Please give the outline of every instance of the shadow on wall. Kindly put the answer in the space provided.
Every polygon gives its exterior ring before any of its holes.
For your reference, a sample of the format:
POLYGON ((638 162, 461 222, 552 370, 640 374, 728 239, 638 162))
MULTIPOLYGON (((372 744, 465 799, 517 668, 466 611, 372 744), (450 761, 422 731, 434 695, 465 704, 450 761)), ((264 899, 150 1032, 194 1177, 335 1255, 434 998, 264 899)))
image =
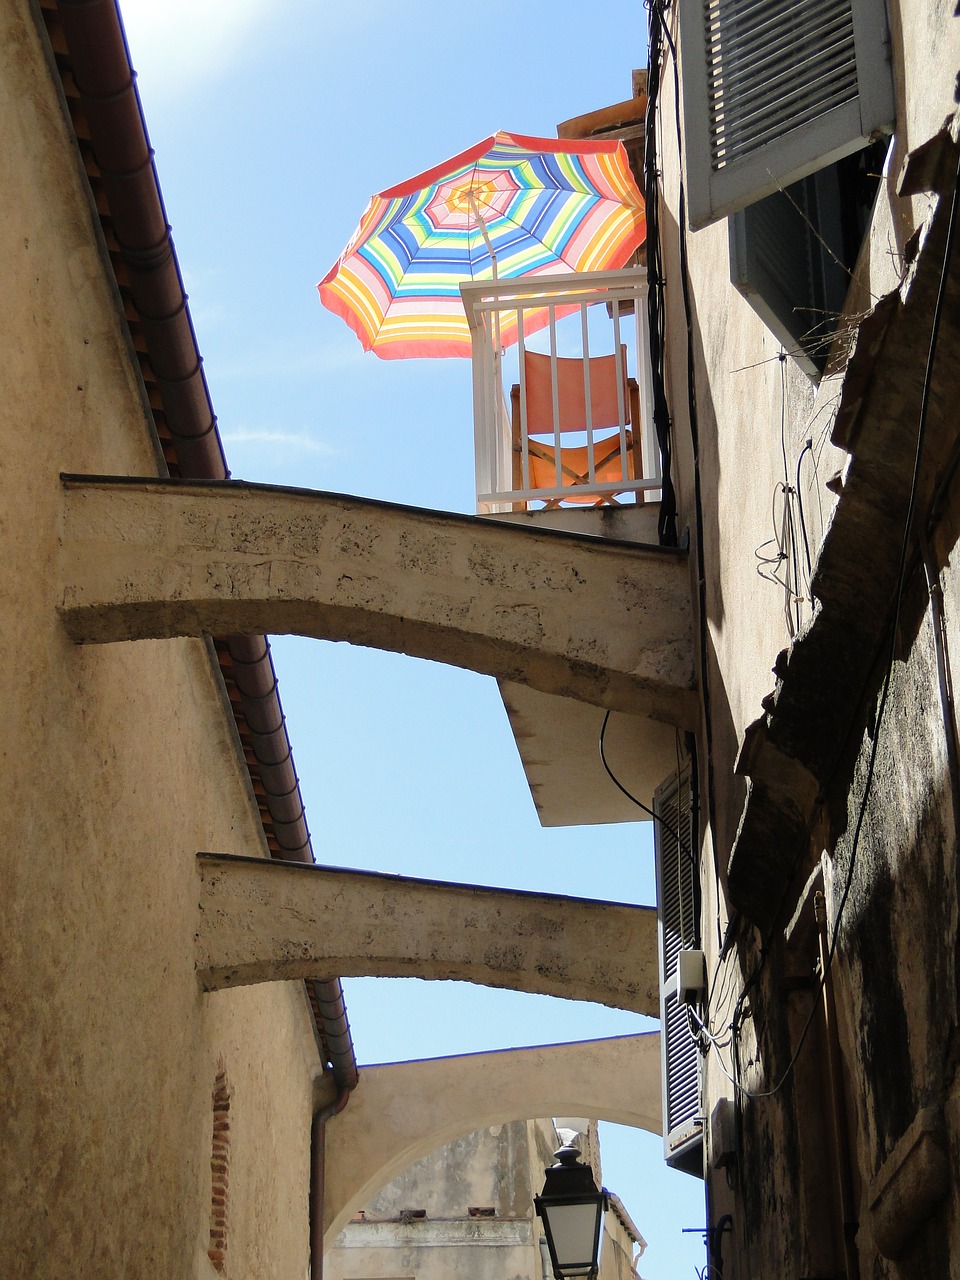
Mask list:
MULTIPOLYGON (((691 356, 697 380, 696 412, 700 479, 700 524, 702 548, 699 552, 693 480, 693 450, 687 404, 672 404, 675 471, 679 471, 678 494, 686 511, 691 545, 691 574, 697 618, 694 641, 707 672, 713 773, 720 785, 714 786, 714 839, 723 883, 726 877, 726 863, 735 837, 746 792, 746 780, 733 773, 741 739, 734 720, 710 629, 723 632, 725 608, 721 568, 719 494, 721 475, 717 416, 706 365, 695 297, 691 288, 691 356), (703 563, 703 598, 697 601, 700 555, 703 563)), ((683 371, 684 377, 673 377, 673 394, 685 381, 688 354, 681 335, 686 333, 679 288, 667 317, 667 333, 677 335, 677 349, 673 354, 675 368, 683 371)), ((660 214, 663 245, 676 246, 680 232, 672 211, 664 206, 660 214)), ((701 801, 702 823, 708 819, 705 796, 701 801)))

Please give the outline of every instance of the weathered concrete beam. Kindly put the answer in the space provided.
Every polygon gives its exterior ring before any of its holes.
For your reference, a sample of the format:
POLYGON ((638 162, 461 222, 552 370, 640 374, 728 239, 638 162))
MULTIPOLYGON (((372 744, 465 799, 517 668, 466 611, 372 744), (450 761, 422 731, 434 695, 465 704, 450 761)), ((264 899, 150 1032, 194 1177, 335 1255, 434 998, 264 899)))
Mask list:
POLYGON ((65 490, 62 617, 73 640, 85 643, 204 634, 292 633, 403 652, 523 683, 537 689, 690 727, 696 714, 689 577, 685 553, 550 531, 535 531, 489 520, 309 491, 227 482, 188 482, 66 477, 65 490))
POLYGON ((201 882, 196 961, 200 983, 206 991, 266 981, 359 976, 400 976, 454 980, 583 1000, 659 1016, 655 910, 651 908, 258 859, 203 854, 197 856, 201 882))
POLYGON ((462 1135, 489 1125, 546 1116, 583 1116, 661 1133, 660 1034, 649 1034, 363 1067, 359 1085, 345 1111, 327 1124, 325 1138, 324 1235, 330 1243, 355 1211, 413 1162, 462 1135))

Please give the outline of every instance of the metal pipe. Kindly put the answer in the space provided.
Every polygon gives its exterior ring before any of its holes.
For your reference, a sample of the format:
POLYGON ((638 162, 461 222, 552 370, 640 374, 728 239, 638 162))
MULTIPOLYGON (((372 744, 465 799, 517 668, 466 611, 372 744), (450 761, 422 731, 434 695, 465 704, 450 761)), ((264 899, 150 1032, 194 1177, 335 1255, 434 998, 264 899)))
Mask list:
MULTIPOLYGON (((184 478, 227 479, 229 475, 178 264, 116 0, 57 0, 57 7, 113 223, 176 452, 176 464, 184 478)), ((285 860, 315 861, 268 643, 265 636, 236 636, 227 638, 242 710, 250 731, 274 831, 285 860)), ((356 1061, 339 978, 313 984, 325 1042, 338 1088, 352 1088, 357 1078, 356 1061)))
POLYGON ((541 1261, 541 1268, 542 1280, 553 1280, 552 1267, 549 1255, 549 1251, 546 1239, 542 1234, 539 1239, 539 1246, 541 1261))
POLYGON ((325 1130, 327 1121, 344 1110, 349 1100, 351 1088, 342 1088, 334 1103, 314 1111, 311 1128, 311 1151, 309 1213, 310 1255, 310 1280, 322 1280, 323 1271, 325 1160, 325 1130))

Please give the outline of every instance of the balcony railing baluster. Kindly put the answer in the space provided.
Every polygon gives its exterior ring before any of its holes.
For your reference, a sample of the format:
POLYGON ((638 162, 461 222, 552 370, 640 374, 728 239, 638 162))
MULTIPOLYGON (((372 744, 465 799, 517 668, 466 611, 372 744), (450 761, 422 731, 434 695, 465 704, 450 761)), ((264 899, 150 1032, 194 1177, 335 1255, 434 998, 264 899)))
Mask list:
POLYGON ((460 287, 473 337, 474 386, 478 511, 489 514, 562 505, 596 505, 659 498, 660 468, 652 424, 646 313, 646 274, 641 268, 618 271, 465 283, 460 287), (592 347, 609 345, 598 334, 596 306, 605 303, 609 314, 616 387, 616 421, 596 421, 601 385, 592 347), (528 361, 543 344, 530 341, 538 333, 544 333, 548 350, 538 358, 548 357, 550 408, 546 427, 531 420, 528 361), (517 326, 516 388, 508 403, 501 369, 505 359, 513 369, 511 356, 499 350, 499 335, 517 326), (576 375, 572 373, 566 341, 579 348, 572 358, 581 361, 583 404, 579 407, 576 375), (536 483, 535 460, 541 469, 546 462, 553 474, 536 483), (578 314, 581 322, 564 334, 564 317, 578 314), (626 374, 633 374, 638 385, 628 396, 626 374), (579 437, 575 456, 563 437, 579 437), (538 446, 532 436, 550 442, 538 446))

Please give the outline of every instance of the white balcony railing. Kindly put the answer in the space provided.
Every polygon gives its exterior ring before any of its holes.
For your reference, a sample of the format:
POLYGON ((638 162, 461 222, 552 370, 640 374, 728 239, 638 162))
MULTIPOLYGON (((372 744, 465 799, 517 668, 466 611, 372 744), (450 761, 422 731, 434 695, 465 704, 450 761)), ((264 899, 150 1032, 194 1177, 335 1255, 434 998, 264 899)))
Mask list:
POLYGON ((660 457, 653 428, 647 330, 646 271, 634 268, 626 270, 462 283, 461 292, 472 337, 477 491, 477 511, 487 514, 565 506, 601 505, 658 499, 661 482, 660 457))

